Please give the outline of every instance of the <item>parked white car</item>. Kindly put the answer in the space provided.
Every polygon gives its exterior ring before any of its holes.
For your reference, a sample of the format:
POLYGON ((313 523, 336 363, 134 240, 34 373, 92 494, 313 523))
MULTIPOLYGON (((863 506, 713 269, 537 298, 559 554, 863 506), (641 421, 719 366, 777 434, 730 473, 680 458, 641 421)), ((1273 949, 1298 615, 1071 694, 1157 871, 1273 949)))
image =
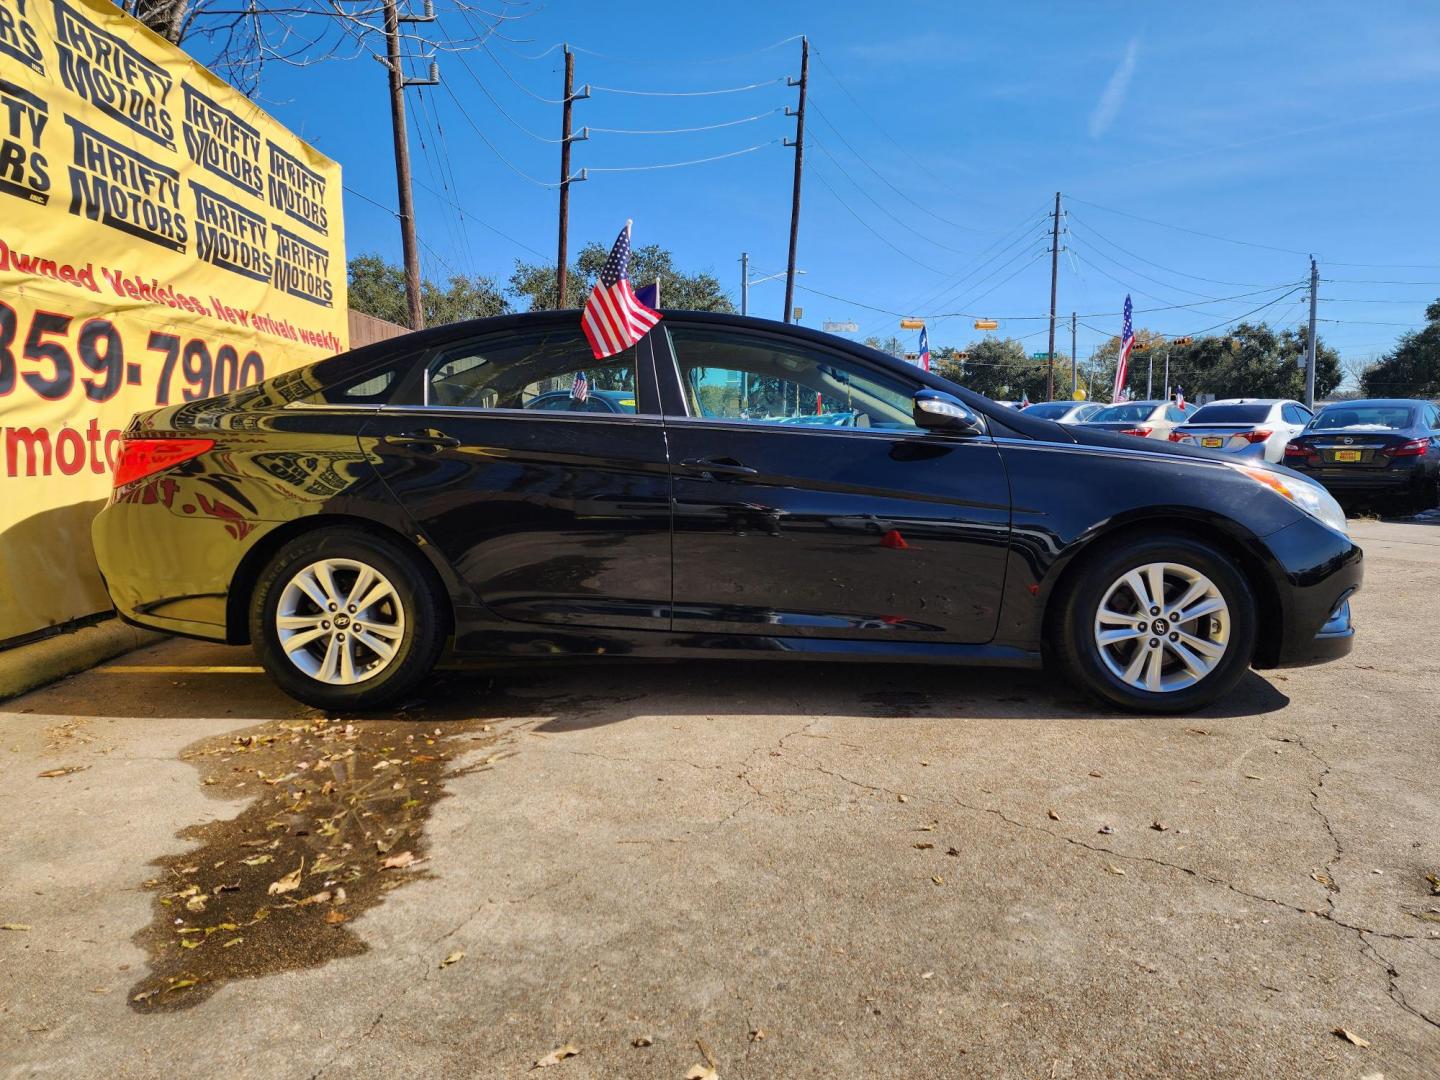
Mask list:
POLYGON ((1288 399, 1241 399, 1216 400, 1203 406, 1169 434, 1170 441, 1237 454, 1276 463, 1283 462, 1285 445, 1303 430, 1315 414, 1301 403, 1288 399))

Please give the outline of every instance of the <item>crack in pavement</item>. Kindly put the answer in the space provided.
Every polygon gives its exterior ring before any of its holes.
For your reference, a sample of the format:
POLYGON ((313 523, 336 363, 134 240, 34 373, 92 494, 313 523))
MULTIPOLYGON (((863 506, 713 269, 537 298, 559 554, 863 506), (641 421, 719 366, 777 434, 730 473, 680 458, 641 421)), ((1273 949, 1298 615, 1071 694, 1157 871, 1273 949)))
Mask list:
POLYGON ((1328 913, 1333 917, 1335 910, 1335 899, 1341 891, 1332 868, 1344 857, 1344 847, 1329 818, 1320 805, 1320 798, 1325 779, 1331 772, 1331 765, 1298 734, 1292 734, 1284 740, 1295 743, 1322 767, 1309 789, 1311 809, 1320 820, 1334 847, 1334 853, 1325 865, 1324 874, 1328 882, 1321 882, 1326 892, 1325 899, 1328 913))
POLYGON ((1400 975, 1394 964, 1376 950, 1366 934, 1359 934, 1361 945, 1361 955, 1371 959, 1380 964, 1385 969, 1387 980, 1387 993, 1391 1000, 1402 1009, 1433 1027, 1440 1028, 1440 1021, 1410 1004, 1399 984, 1400 975))

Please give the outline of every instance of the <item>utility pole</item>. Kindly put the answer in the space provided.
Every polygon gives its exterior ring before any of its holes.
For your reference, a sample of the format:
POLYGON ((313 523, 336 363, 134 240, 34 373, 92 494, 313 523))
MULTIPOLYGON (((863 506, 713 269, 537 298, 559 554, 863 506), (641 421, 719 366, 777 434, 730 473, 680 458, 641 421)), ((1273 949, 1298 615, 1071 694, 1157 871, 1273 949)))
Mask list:
POLYGON ((785 140, 785 145, 794 147, 795 151, 792 205, 785 295, 784 322, 789 323, 792 319, 802 182, 804 143, 804 130, 808 81, 808 38, 802 36, 802 50, 800 76, 798 80, 787 78, 787 86, 798 87, 798 108, 793 111, 786 107, 786 115, 793 115, 797 117, 796 136, 794 140, 785 140))
POLYGON ((1163 383, 1165 388, 1167 400, 1172 397, 1169 376, 1169 355, 1168 344, 1164 356, 1164 368, 1163 383))
POLYGON ((1153 351, 1147 347, 1148 370, 1147 377, 1147 385, 1146 400, 1153 400, 1153 351))
POLYGON ((1076 313, 1072 311, 1072 348, 1071 352, 1072 360, 1072 400, 1075 392, 1078 390, 1078 373, 1077 330, 1077 317, 1076 313))
POLYGON ((566 43, 564 47, 564 80, 562 98, 562 125, 558 236, 556 310, 566 307, 568 268, 568 226, 570 185, 572 181, 586 179, 584 169, 577 178, 570 175, 571 143, 588 140, 588 128, 583 128, 579 137, 572 135, 572 105, 575 100, 583 100, 589 97, 588 85, 578 96, 574 91, 574 54, 566 43))
POLYGON ((748 252, 743 252, 740 258, 741 268, 741 315, 748 315, 748 303, 749 267, 748 252))
POLYGON ((1311 256, 1309 326, 1307 339, 1305 404, 1310 410, 1314 408, 1316 361, 1317 357, 1316 334, 1317 312, 1318 269, 1316 259, 1311 256))
POLYGON ((427 0, 422 16, 403 15, 399 13, 397 0, 384 0, 384 30, 387 46, 385 64, 389 70, 390 93, 399 208, 398 217, 401 224, 403 257, 410 326, 413 331, 424 327, 418 249, 416 235, 404 95, 404 88, 411 85, 434 85, 438 83, 438 65, 432 61, 429 80, 409 80, 404 75, 399 36, 399 24, 429 22, 435 19, 432 0, 427 0))
POLYGON ((1054 363, 1058 274, 1059 228, 1061 212, 1061 192, 1055 194, 1055 205, 1052 235, 1052 266, 1050 300, 1048 347, 1048 357, 1047 400, 1054 400, 1054 363))

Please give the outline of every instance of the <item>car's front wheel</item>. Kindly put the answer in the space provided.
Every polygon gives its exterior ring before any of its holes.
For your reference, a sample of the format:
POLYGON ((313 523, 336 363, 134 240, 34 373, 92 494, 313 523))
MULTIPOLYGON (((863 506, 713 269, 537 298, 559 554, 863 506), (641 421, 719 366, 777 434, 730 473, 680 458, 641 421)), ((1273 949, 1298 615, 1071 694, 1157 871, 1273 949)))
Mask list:
POLYGON ((250 637, 265 669, 288 694, 308 704, 331 710, 368 709, 392 702, 414 688, 431 671, 443 646, 447 629, 443 598, 414 555, 385 538, 360 529, 328 528, 300 535, 278 551, 260 575, 251 601, 250 637))
POLYGON ((1059 664, 1072 681, 1108 703, 1133 711, 1157 713, 1183 712, 1203 707, 1228 692, 1248 669, 1256 637, 1257 606, 1248 583, 1229 558, 1210 544, 1186 536, 1132 534, 1108 545, 1070 577, 1053 624, 1052 645, 1059 664))

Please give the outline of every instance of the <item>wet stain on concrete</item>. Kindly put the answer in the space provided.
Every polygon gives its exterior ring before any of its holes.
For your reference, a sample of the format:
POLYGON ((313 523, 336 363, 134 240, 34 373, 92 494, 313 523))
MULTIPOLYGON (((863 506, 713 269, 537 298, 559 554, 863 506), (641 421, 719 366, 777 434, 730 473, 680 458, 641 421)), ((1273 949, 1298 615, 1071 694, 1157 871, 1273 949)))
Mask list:
POLYGON ((875 715, 884 717, 909 718, 928 714, 933 710, 935 703, 931 695, 917 691, 901 690, 882 690, 860 694, 860 699, 875 715))
POLYGON ((304 968, 365 952, 367 946, 348 927, 357 915, 381 903, 389 892, 427 873, 426 822, 448 779, 492 766, 508 754, 491 724, 481 720, 430 722, 401 716, 378 720, 297 719, 271 722, 191 745, 180 756, 197 767, 207 791, 219 797, 252 799, 237 817, 182 829, 180 839, 198 841, 198 848, 156 860, 161 871, 144 883, 154 894, 154 920, 134 938, 150 955, 149 973, 128 992, 132 1008, 142 1012, 183 1009, 198 1004, 226 982, 304 968))

